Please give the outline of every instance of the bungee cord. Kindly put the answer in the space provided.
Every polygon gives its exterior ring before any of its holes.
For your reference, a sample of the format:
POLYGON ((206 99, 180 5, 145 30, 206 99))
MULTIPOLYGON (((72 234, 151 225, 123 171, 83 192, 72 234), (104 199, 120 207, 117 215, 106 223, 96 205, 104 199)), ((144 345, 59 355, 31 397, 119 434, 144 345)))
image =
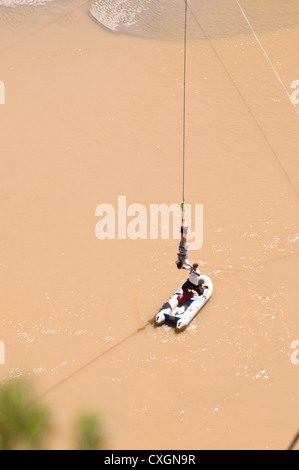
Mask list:
POLYGON ((183 86, 183 155, 182 178, 182 201, 181 205, 182 213, 182 226, 186 225, 185 224, 185 215, 186 211, 185 202, 185 178, 186 156, 186 89, 187 67, 187 30, 188 8, 188 0, 185 0, 184 24, 184 68, 183 66, 184 71, 183 86))
POLYGON ((183 187, 182 198, 183 204, 185 201, 185 174, 186 152, 186 86, 187 64, 187 26, 188 4, 188 0, 185 0, 185 12, 184 35, 184 72, 183 95, 183 187))

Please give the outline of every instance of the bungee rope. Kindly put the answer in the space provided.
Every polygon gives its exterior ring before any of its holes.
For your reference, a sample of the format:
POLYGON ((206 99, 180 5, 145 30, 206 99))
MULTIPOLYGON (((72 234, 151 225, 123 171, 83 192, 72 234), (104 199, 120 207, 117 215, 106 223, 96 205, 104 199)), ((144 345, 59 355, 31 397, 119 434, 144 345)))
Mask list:
POLYGON ((182 226, 186 225, 185 224, 185 219, 186 209, 185 202, 183 202, 181 203, 182 217, 182 226))
POLYGON ((181 205, 182 213, 182 226, 186 225, 185 224, 185 215, 186 211, 185 200, 185 177, 186 155, 186 84, 187 62, 187 26, 188 4, 188 0, 185 0, 184 28, 184 69, 183 92, 183 164, 182 173, 183 171, 182 180, 182 201, 181 205))

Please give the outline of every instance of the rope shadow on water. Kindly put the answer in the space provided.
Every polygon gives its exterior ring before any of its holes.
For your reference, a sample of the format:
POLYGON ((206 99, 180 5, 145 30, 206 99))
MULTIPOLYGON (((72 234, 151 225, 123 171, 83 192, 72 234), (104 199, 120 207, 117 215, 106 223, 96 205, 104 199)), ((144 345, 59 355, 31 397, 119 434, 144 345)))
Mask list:
POLYGON ((93 364, 98 360, 102 359, 105 355, 109 353, 121 345, 134 336, 143 331, 149 326, 154 324, 155 318, 149 320, 142 326, 138 328, 130 334, 125 337, 114 344, 109 348, 87 362, 70 374, 55 384, 43 393, 39 395, 38 400, 43 398, 55 390, 74 377, 79 374, 79 373, 93 364))
POLYGON ((297 434, 294 438, 287 450, 295 450, 295 445, 296 447, 297 442, 299 442, 299 430, 297 434))

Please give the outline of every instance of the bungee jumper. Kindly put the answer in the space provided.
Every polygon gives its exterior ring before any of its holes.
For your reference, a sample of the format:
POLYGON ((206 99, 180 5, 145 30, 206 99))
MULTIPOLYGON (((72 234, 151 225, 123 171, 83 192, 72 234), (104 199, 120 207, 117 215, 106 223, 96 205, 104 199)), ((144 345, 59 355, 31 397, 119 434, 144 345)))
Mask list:
POLYGON ((182 215, 181 236, 181 240, 178 249, 178 255, 177 253, 178 258, 176 262, 177 266, 178 269, 182 269, 186 266, 190 268, 193 266, 190 263, 187 258, 188 245, 187 240, 188 226, 185 225, 185 205, 184 201, 181 205, 182 211, 182 215))
POLYGON ((177 253, 178 258, 176 262, 177 266, 178 269, 182 269, 186 266, 189 267, 193 267, 190 263, 187 258, 188 245, 186 235, 187 235, 188 227, 182 226, 181 227, 181 240, 178 249, 178 255, 177 253))

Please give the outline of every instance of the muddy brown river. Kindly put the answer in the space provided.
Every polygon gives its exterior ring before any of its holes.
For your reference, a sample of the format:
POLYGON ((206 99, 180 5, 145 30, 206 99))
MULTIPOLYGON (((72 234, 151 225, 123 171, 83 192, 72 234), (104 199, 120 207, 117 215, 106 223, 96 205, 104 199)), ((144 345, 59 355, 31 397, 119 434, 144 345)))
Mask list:
MULTIPOLYGON (((1 229, 0 268, 0 340, 6 352, 0 367, 0 378, 28 376, 53 412, 54 430, 47 447, 62 450, 73 447, 73 421, 80 410, 96 410, 103 418, 106 449, 286 449, 299 427, 299 335, 298 308, 299 226, 298 222, 299 164, 299 2, 284 0, 189 0, 186 91, 186 203, 203 205, 203 247, 189 252, 190 260, 199 262, 200 271, 211 276, 215 294, 185 331, 178 334, 172 326, 155 327, 151 321, 165 301, 186 278, 186 273, 176 270, 177 240, 172 234, 167 238, 151 236, 150 205, 182 203, 182 134, 184 41, 184 1, 93 1, 65 0, 52 2, 0 0, 0 123, 0 207, 1 229), (143 236, 135 239, 119 232, 119 197, 124 197, 132 212, 136 204, 144 210, 143 236), (114 238, 98 239, 95 231, 101 216, 95 210, 103 203, 113 208, 110 229, 115 225, 114 238)), ((123 224, 129 224, 134 214, 129 212, 123 224)))

